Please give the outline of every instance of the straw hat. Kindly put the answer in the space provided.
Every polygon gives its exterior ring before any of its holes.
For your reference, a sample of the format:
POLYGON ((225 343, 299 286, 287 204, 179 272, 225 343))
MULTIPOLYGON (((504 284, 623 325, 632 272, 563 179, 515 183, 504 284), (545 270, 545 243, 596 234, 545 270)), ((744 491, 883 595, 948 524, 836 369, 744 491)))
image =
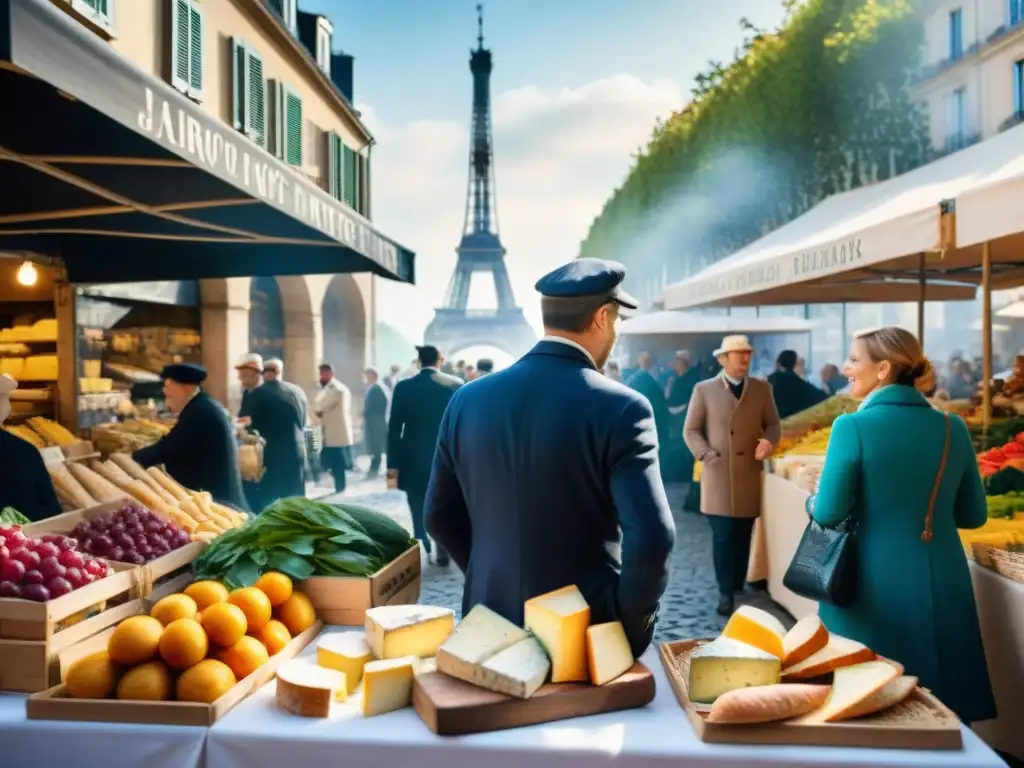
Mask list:
POLYGON ((264 366, 262 357, 260 355, 253 353, 249 353, 242 356, 236 364, 236 370, 245 369, 251 369, 257 372, 262 372, 264 366))
POLYGON ((729 335, 724 338, 719 348, 714 351, 713 356, 717 357, 728 354, 731 352, 754 352, 747 335, 729 335))

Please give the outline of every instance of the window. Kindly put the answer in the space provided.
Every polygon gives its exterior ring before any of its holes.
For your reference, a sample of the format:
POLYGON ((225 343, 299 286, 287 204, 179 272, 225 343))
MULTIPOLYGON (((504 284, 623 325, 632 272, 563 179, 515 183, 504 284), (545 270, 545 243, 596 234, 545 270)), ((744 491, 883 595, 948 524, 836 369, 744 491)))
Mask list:
POLYGON ((315 58, 317 63, 327 76, 330 77, 331 67, 331 54, 333 30, 328 20, 323 17, 319 17, 317 27, 315 58))
POLYGON ((233 109, 234 127, 243 133, 260 146, 264 146, 266 139, 266 121, 265 82, 263 72, 263 60, 253 49, 238 38, 233 38, 232 42, 233 82, 233 109))
POLYGON ((297 15, 297 0, 266 0, 267 5, 280 16, 285 26, 294 33, 296 29, 297 15))
POLYGON ((962 9, 959 8, 950 12, 949 17, 949 58, 954 61, 963 57, 963 38, 962 9))
POLYGON ((1024 18, 1024 0, 1009 0, 1009 21, 1011 26, 1020 23, 1024 18))
POLYGON ((1024 113, 1024 60, 1019 60, 1013 66, 1013 95, 1014 111, 1015 115, 1020 116, 1024 113))
POLYGON ((946 105, 946 126, 947 144, 949 149, 959 148, 965 139, 966 132, 965 89, 959 88, 948 95, 946 105))
POLYGON ((72 9, 80 14, 96 25, 112 32, 114 28, 114 0, 71 0, 72 9))
POLYGON ((173 87, 197 101, 202 99, 203 81, 203 20, 201 10, 196 0, 171 0, 171 83, 173 87))
POLYGON ((369 216, 369 160, 361 154, 347 147, 336 133, 328 133, 328 190, 332 196, 342 201, 364 216, 369 216))
POLYGON ((271 112, 269 146, 273 154, 291 165, 301 168, 303 163, 303 118, 302 99, 295 91, 280 81, 270 81, 271 112))

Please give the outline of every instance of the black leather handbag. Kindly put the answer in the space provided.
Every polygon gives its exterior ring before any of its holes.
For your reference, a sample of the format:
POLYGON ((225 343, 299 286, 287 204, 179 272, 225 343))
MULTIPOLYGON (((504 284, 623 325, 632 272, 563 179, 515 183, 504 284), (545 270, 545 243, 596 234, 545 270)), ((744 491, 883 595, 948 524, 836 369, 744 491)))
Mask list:
MULTIPOLYGON (((810 519, 792 561, 783 578, 783 585, 792 592, 809 599, 834 605, 841 608, 851 607, 857 600, 858 561, 857 550, 857 522, 852 513, 837 526, 828 528, 810 519)), ((950 418, 944 413, 946 424, 945 443, 927 509, 922 540, 927 543, 931 541, 934 509, 948 457, 950 437, 950 418)), ((807 500, 807 511, 810 516, 816 497, 812 497, 807 500)))

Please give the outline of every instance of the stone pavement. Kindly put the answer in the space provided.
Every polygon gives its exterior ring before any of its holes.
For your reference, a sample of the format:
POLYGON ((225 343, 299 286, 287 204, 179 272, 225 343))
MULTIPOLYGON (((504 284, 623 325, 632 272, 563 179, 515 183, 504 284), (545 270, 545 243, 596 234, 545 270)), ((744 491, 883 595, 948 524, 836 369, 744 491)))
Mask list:
MULTIPOLYGON (((681 511, 686 485, 668 486, 669 499, 674 513, 677 535, 669 587, 663 599, 655 637, 656 641, 666 641, 717 636, 724 624, 724 619, 716 614, 717 596, 713 575, 710 528, 701 515, 681 511)), ((403 491, 388 491, 382 478, 366 481, 358 474, 350 473, 347 491, 341 496, 330 496, 329 500, 351 499, 375 508, 412 530, 411 518, 403 491)), ((420 603, 449 607, 460 613, 464 577, 455 565, 443 569, 432 564, 424 568, 420 603)), ((788 628, 794 620, 763 592, 753 592, 741 600, 774 613, 788 628)), ((320 485, 312 495, 322 495, 328 490, 320 485)))

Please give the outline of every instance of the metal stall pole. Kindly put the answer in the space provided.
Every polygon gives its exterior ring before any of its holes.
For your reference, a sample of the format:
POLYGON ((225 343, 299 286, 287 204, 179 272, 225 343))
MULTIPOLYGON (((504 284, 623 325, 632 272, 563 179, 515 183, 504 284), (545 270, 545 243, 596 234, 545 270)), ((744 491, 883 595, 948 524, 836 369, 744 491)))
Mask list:
POLYGON ((992 318, 990 242, 986 241, 982 246, 982 277, 981 286, 983 294, 982 321, 982 347, 983 385, 982 396, 983 418, 983 427, 986 435, 991 424, 992 376, 992 318))
POLYGON ((918 339, 923 349, 925 345, 925 328, 926 286, 925 253, 920 253, 919 270, 919 291, 920 289, 918 304, 918 339))

